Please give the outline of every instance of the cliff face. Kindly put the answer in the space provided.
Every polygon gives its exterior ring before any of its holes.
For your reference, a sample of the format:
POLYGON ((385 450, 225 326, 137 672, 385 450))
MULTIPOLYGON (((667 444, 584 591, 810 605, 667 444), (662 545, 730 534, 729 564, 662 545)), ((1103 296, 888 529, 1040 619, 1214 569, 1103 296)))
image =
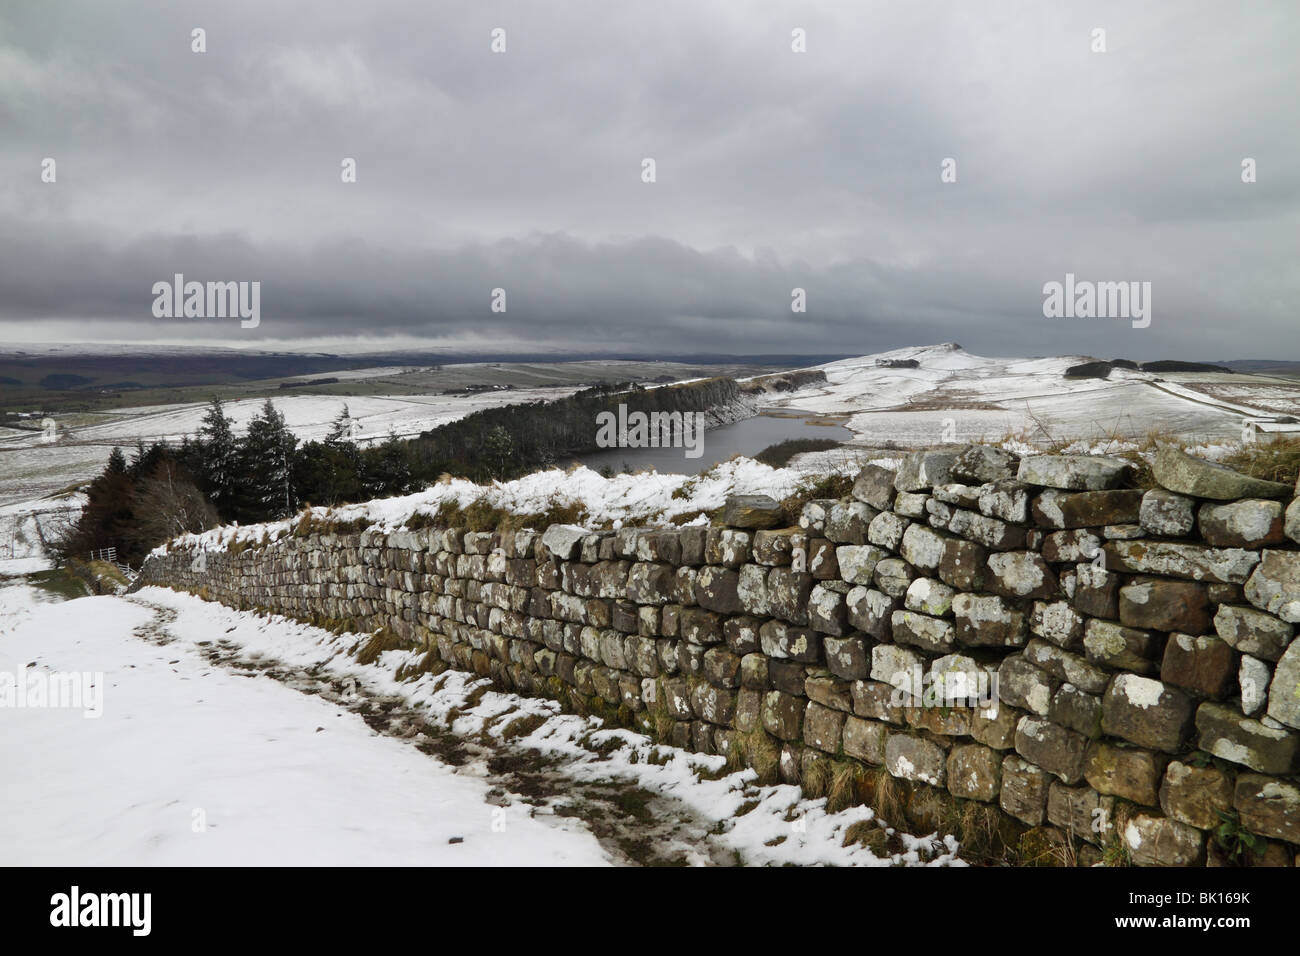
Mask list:
POLYGON ((1128 463, 1103 457, 1043 456, 1019 460, 983 445, 912 454, 897 472, 868 465, 846 498, 808 503, 797 527, 770 527, 781 511, 762 499, 732 500, 722 525, 594 532, 568 525, 493 534, 451 528, 290 536, 236 552, 172 551, 149 558, 139 582, 185 589, 237 607, 262 609, 380 636, 390 646, 424 647, 439 665, 472 671, 522 694, 544 695, 693 750, 721 753, 768 779, 800 784, 808 793, 871 803, 900 826, 956 833, 970 856, 1083 863, 1123 859, 1140 865, 1293 864, 1300 846, 1300 584, 1300 505, 1291 486, 1262 482, 1164 448, 1155 462, 1156 489, 1129 489, 1128 463))
POLYGON ((704 412, 704 420, 707 427, 715 427, 729 424, 753 417, 758 414, 758 405, 753 399, 744 395, 738 395, 733 399, 711 407, 704 412))

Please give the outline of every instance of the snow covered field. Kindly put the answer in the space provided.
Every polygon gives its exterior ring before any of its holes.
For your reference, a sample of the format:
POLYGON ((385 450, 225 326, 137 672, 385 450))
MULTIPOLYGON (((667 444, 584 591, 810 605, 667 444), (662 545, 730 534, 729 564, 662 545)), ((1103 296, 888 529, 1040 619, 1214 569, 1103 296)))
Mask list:
MULTIPOLYGON (((131 449, 139 442, 179 442, 184 435, 196 436, 207 405, 183 404, 127 408, 94 416, 95 421, 65 426, 61 424, 59 441, 49 443, 39 432, 10 429, 0 436, 0 505, 30 499, 93 477, 101 471, 113 446, 131 449)), ((357 441, 385 440, 390 433, 406 438, 484 408, 565 397, 576 390, 570 387, 550 387, 458 395, 396 396, 367 396, 275 395, 273 402, 300 441, 323 439, 346 401, 351 416, 358 421, 357 441)), ((227 402, 225 413, 234 420, 236 431, 241 433, 262 408, 264 399, 227 402)))
POLYGON ((46 551, 45 542, 59 530, 63 522, 75 516, 85 504, 86 498, 82 493, 24 501, 0 506, 0 576, 25 574, 46 569, 53 564, 46 551))
MULTIPOLYGON (((847 416, 856 443, 875 447, 889 442, 912 446, 1022 435, 1035 442, 1075 439, 1141 438, 1154 429, 1174 433, 1191 442, 1212 442, 1240 438, 1244 416, 1300 415, 1300 382, 1272 377, 1195 372, 1158 374, 1116 367, 1107 379, 1064 378, 1067 368, 1093 360, 1088 356, 1063 356, 1037 359, 981 357, 966 352, 956 345, 949 344, 898 350, 820 365, 828 382, 770 398, 766 405, 847 416), (918 368, 889 368, 877 362, 916 360, 918 368)), ((1300 425, 1260 425, 1261 432, 1300 430, 1300 425)))
MULTIPOLYGON (((1212 458, 1241 439, 1243 419, 1300 413, 1300 383, 1274 377, 1207 373, 1152 373, 1116 368, 1107 379, 1066 379, 1063 372, 1088 356, 1024 359, 979 357, 949 344, 840 360, 821 366, 828 383, 765 397, 767 406, 842 416, 854 437, 845 449, 803 454, 778 471, 738 459, 686 484, 681 476, 646 474, 604 480, 590 470, 550 471, 486 489, 487 498, 498 507, 537 512, 557 503, 582 502, 595 520, 621 520, 659 513, 665 517, 720 507, 727 493, 790 494, 801 476, 812 470, 847 472, 879 457, 879 449, 1013 437, 1009 447, 1021 453, 1062 438, 1079 440, 1077 451, 1119 451, 1158 429, 1181 436, 1212 458), (915 360, 917 368, 890 368, 878 363, 915 360)), ((0 436, 0 504, 34 511, 64 508, 36 498, 98 474, 112 445, 133 446, 137 440, 178 440, 197 431, 205 406, 192 404, 125 409, 68 427, 59 443, 45 443, 37 433, 10 429, 0 436)), ((561 386, 463 395, 350 397, 347 401, 364 439, 413 434, 485 407, 565 396, 574 389, 561 386)), ((416 510, 431 510, 452 496, 463 506, 486 491, 463 481, 402 498, 341 510, 341 517, 374 516, 395 527, 416 510)), ((344 401, 336 396, 286 395, 273 399, 301 440, 323 438, 344 401)), ((0 510, 0 561, 41 557, 24 544, 35 537, 33 519, 0 510)), ((226 405, 239 430, 259 411, 261 401, 247 400, 226 405)), ((1300 430, 1300 424, 1259 424, 1260 434, 1300 430)))
MULTIPOLYGON (((1089 360, 1088 355, 1032 359, 980 357, 949 344, 899 350, 824 364, 828 383, 764 397, 764 406, 844 416, 855 445, 866 447, 927 445, 954 441, 995 440, 1011 434, 1039 444, 1065 439, 1104 440, 1141 438, 1156 428, 1193 442, 1214 443, 1240 439, 1243 418, 1300 416, 1300 382, 1279 377, 1206 373, 1152 373, 1116 368, 1108 379, 1064 378, 1065 369, 1089 360), (887 368, 877 362, 916 360, 918 368, 887 368)), ((129 408, 62 421, 60 441, 47 443, 37 431, 0 430, 0 504, 25 501, 92 477, 101 470, 112 445, 131 447, 139 441, 175 441, 196 433, 206 407, 198 403, 129 408)), ((559 398, 571 394, 577 386, 552 386, 452 395, 333 396, 278 394, 272 398, 302 441, 323 438, 345 401, 360 427, 357 437, 363 441, 412 435, 487 407, 559 398)), ((231 402, 225 407, 240 431, 260 411, 262 399, 231 402)), ((1300 431, 1300 424, 1259 424, 1260 433, 1300 431)), ((395 369, 357 370, 359 376, 395 369)), ((827 460, 816 456, 802 461, 806 465, 827 460)))
POLYGON ((847 828, 873 816, 865 807, 828 815, 823 800, 805 801, 792 786, 758 787, 751 770, 719 777, 723 758, 666 751, 638 734, 602 729, 597 720, 561 714, 552 702, 487 691, 483 681, 457 671, 400 683, 393 673, 417 655, 394 650, 363 666, 344 654, 358 635, 335 635, 280 618, 259 617, 154 587, 128 598, 96 596, 49 604, 27 586, 0 587, 0 673, 91 673, 102 696, 102 716, 87 718, 82 709, 0 706, 0 760, 9 771, 0 795, 0 865, 429 865, 594 865, 635 862, 637 846, 677 863, 959 865, 954 844, 890 832, 894 852, 879 858, 860 845, 842 846, 847 828), (614 821, 599 809, 597 794, 642 798, 651 813, 614 821), (447 733, 478 746, 449 764, 421 744, 447 733), (504 753, 508 767, 530 755, 536 774, 510 776, 499 761, 504 753), (521 717, 531 718, 526 736, 505 733, 521 717))

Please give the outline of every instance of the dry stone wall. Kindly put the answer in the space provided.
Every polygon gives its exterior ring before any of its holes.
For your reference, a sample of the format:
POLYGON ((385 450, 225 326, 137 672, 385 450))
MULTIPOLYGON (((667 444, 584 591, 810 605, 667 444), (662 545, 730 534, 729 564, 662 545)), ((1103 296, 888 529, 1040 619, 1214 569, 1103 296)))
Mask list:
POLYGON ((774 527, 782 512, 767 498, 734 498, 715 526, 590 532, 573 526, 495 533, 440 529, 287 536, 263 546, 196 556, 179 548, 148 560, 139 582, 186 589, 225 603, 380 634, 387 645, 427 649, 426 667, 471 670, 519 693, 547 696, 653 734, 667 744, 726 756, 769 780, 800 784, 812 794, 872 803, 897 826, 958 833, 975 856, 1149 865, 1294 865, 1300 845, 1300 640, 1300 503, 1289 485, 1260 481, 1164 447, 1153 465, 1158 488, 1132 489, 1129 462, 1096 456, 1014 457, 985 445, 914 453, 897 472, 868 465, 844 499, 809 502, 795 527, 774 527))

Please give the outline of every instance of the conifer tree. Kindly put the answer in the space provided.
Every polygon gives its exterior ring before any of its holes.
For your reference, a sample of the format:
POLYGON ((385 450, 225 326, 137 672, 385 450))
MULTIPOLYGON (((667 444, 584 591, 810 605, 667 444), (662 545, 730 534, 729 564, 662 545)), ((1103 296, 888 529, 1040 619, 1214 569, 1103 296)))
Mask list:
POLYGON ((223 514, 228 514, 233 504, 238 454, 237 442, 233 430, 233 422, 225 413, 222 401, 214 396, 201 422, 198 440, 199 479, 208 496, 223 514))
POLYGON ((258 417, 253 419, 240 446, 241 479, 243 487, 241 507, 245 520, 264 520, 285 515, 292 511, 296 503, 293 487, 293 462, 297 440, 287 427, 283 417, 268 397, 258 417))
POLYGON ((356 429, 356 421, 351 417, 348 404, 344 403, 339 415, 333 420, 330 430, 325 438, 328 443, 335 444, 351 440, 356 429))

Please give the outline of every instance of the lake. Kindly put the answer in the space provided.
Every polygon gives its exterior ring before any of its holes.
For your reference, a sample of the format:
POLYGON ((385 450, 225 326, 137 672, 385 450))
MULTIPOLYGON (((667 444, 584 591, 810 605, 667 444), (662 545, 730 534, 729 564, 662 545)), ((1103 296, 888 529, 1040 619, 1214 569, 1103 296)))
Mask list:
POLYGON ((739 454, 752 457, 772 445, 782 441, 799 438, 848 441, 853 433, 841 425, 810 424, 809 421, 827 421, 823 415, 793 415, 783 410, 780 417, 764 414, 727 425, 704 429, 702 455, 697 458, 685 458, 686 448, 612 448, 575 456, 576 460, 596 471, 608 467, 616 473, 652 468, 661 473, 694 474, 704 471, 739 454))

